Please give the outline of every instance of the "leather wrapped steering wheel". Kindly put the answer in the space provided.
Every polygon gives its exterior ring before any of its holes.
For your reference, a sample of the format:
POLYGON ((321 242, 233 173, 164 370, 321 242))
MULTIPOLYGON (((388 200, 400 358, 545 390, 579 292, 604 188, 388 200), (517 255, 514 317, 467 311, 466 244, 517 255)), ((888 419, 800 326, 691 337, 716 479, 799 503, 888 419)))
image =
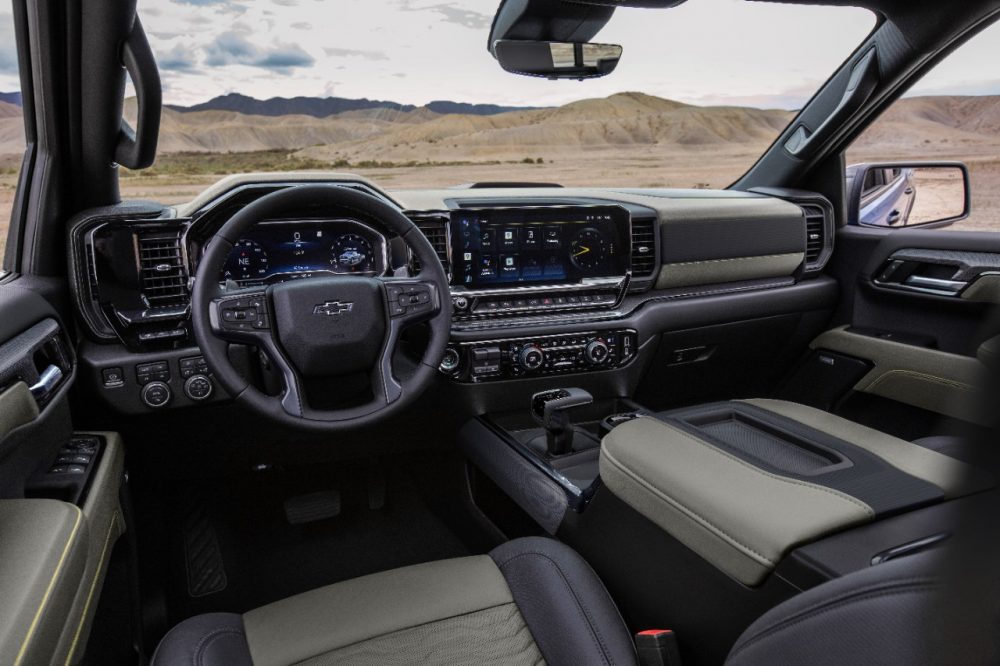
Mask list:
POLYGON ((437 254, 422 232, 396 208, 375 196, 341 186, 322 184, 296 186, 274 192, 249 204, 228 220, 208 243, 197 270, 192 297, 192 320, 194 335, 217 380, 238 402, 285 425, 334 432, 369 424, 401 410, 421 394, 433 380, 449 339, 451 316, 448 279, 437 254), (218 280, 232 248, 255 224, 305 210, 349 215, 378 224, 401 237, 419 260, 421 270, 415 277, 369 277, 344 275, 294 280, 263 287, 226 290, 218 280), (373 399, 365 404, 339 409, 316 410, 309 406, 304 390, 305 380, 355 375, 368 373, 373 399), (251 345, 263 350, 281 374, 283 388, 279 396, 268 395, 242 377, 228 358, 228 343, 251 345), (392 360, 403 329, 426 321, 430 330, 428 345, 417 368, 401 379, 392 360))

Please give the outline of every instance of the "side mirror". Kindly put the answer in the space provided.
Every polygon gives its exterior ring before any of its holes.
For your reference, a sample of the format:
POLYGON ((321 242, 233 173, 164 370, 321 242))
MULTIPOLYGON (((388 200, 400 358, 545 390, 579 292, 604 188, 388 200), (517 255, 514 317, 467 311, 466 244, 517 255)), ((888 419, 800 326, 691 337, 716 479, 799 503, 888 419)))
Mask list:
POLYGON ((892 163, 868 163, 852 165, 847 170, 847 187, 849 207, 849 223, 864 226, 892 228, 911 227, 943 227, 967 218, 971 210, 970 181, 967 165, 960 162, 917 162, 907 163, 896 162, 892 163))
POLYGON ((622 47, 618 45, 568 42, 509 40, 504 39, 495 42, 492 49, 494 55, 504 70, 517 74, 555 79, 586 79, 606 76, 616 69, 622 53, 622 47))

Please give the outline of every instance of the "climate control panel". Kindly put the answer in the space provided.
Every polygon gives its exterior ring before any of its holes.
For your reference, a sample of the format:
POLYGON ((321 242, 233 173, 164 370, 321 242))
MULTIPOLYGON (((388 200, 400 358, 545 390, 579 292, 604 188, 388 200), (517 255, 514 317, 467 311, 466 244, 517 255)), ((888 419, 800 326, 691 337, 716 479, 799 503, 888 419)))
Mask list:
POLYGON ((440 368, 441 372, 459 381, 479 382, 542 376, 564 373, 575 373, 608 370, 623 367, 633 360, 637 350, 638 339, 635 330, 614 330, 520 338, 503 339, 481 342, 454 343, 449 346, 440 368))

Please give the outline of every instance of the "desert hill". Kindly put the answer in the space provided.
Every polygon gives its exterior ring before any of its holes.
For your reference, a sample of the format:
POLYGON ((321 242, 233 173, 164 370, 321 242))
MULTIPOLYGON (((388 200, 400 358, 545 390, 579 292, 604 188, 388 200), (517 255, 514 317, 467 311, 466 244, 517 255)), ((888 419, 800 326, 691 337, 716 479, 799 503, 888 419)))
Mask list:
MULTIPOLYGON (((442 108, 485 108, 489 106, 443 102, 421 107, 390 106, 369 100, 370 105, 321 117, 307 112, 278 115, 257 115, 226 109, 182 110, 164 108, 161 122, 160 153, 165 154, 183 152, 234 153, 270 150, 299 151, 303 157, 332 162, 362 163, 458 162, 519 159, 526 156, 566 157, 643 147, 678 152, 709 150, 761 151, 790 122, 793 112, 742 107, 700 107, 639 93, 619 93, 606 98, 580 100, 559 107, 509 110, 498 113, 441 113, 442 108)), ((995 145, 1000 135, 1000 96, 976 97, 922 97, 902 99, 868 131, 857 149, 884 152, 933 144, 937 152, 946 147, 995 145)), ((0 155, 15 155, 23 150, 23 129, 18 105, 0 101, 0 155)), ((252 98, 230 95, 215 100, 245 101, 252 98)), ((134 117, 134 99, 126 104, 126 117, 134 117)), ((304 98, 292 98, 304 112, 308 110, 304 98)), ((265 105, 274 100, 251 100, 265 105)))
POLYGON ((954 146, 969 144, 996 143, 1000 132, 1000 96, 941 96, 906 98, 892 106, 865 134, 862 148, 878 148, 888 150, 931 144, 950 144, 954 146))

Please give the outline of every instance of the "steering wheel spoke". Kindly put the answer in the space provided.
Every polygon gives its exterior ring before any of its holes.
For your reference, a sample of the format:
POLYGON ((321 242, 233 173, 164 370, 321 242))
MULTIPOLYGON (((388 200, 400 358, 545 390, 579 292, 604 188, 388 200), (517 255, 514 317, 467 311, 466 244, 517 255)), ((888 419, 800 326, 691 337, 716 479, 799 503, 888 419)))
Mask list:
POLYGON ((281 400, 282 407, 292 416, 302 416, 304 411, 300 376, 282 352, 275 338, 273 311, 266 291, 260 290, 224 293, 211 299, 209 320, 214 336, 227 342, 254 346, 263 351, 281 374, 284 390, 281 400))
POLYGON ((390 320, 393 326, 403 328, 430 320, 440 312, 442 307, 440 293, 437 286, 434 282, 417 278, 382 278, 386 291, 386 298, 389 309, 390 320))
POLYGON ((434 282, 417 278, 382 278, 386 293, 386 300, 389 312, 388 327, 386 340, 372 375, 372 384, 377 401, 386 405, 393 403, 403 395, 403 387, 396 375, 393 365, 393 356, 403 331, 408 327, 431 320, 441 312, 441 295, 434 282))
POLYGON ((210 300, 210 324, 214 335, 229 342, 249 344, 257 344, 264 338, 271 339, 273 327, 266 291, 243 291, 232 293, 224 293, 210 300))

